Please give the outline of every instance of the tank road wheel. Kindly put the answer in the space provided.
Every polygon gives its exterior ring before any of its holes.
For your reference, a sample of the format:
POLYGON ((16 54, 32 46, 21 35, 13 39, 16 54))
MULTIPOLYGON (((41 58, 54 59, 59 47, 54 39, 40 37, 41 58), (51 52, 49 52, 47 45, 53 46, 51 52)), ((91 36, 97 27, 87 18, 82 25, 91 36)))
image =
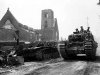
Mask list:
POLYGON ((95 50, 92 49, 92 50, 87 49, 86 53, 88 61, 89 60, 92 59, 90 60, 95 60, 96 56, 96 54, 95 50))
POLYGON ((65 49, 66 49, 64 44, 60 44, 59 47, 61 56, 65 61, 68 57, 68 55, 66 53, 65 49))
POLYGON ((92 43, 90 44, 85 44, 85 49, 86 55, 88 60, 95 60, 96 54, 96 49, 93 48, 92 43))

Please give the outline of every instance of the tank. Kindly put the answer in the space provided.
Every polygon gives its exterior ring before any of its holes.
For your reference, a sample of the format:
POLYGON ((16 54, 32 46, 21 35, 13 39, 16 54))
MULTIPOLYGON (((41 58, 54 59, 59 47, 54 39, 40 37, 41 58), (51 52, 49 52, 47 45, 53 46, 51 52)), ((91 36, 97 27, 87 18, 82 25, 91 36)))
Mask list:
POLYGON ((65 59, 72 57, 73 59, 76 55, 77 56, 81 54, 83 54, 89 59, 95 59, 96 54, 96 50, 98 46, 97 42, 94 40, 94 37, 91 31, 90 32, 90 28, 89 26, 87 30, 84 30, 82 26, 81 25, 81 29, 80 32, 77 28, 75 32, 72 32, 74 33, 68 36, 68 40, 60 42, 59 47, 60 45, 60 50, 61 56, 65 59))
MULTIPOLYGON (((58 46, 57 43, 58 42, 51 41, 53 42, 47 41, 49 42, 44 41, 46 42, 42 41, 38 41, 38 42, 31 43, 30 46, 31 47, 25 48, 21 49, 23 48, 17 50, 19 50, 17 53, 18 56, 23 56, 25 61, 33 61, 36 60, 34 61, 39 60, 37 61, 47 60, 54 59, 59 57, 59 54, 57 46, 58 46)), ((21 47, 22 47, 22 46, 21 45, 21 47)), ((19 46, 19 48, 20 48, 20 47, 19 46)))

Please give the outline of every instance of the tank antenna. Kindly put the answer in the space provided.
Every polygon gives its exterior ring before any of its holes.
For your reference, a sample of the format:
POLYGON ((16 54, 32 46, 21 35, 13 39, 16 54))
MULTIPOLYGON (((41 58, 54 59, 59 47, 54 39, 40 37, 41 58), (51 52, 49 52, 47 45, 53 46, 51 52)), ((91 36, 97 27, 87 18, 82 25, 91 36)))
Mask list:
POLYGON ((87 16, 87 27, 89 27, 89 21, 88 23, 89 19, 87 16))

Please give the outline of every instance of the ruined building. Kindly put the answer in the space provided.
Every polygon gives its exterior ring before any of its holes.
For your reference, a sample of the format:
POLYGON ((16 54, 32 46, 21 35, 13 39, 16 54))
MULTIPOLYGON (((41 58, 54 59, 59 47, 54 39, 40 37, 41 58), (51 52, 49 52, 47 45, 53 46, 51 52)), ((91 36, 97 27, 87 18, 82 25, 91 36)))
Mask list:
POLYGON ((54 14, 52 10, 50 9, 45 9, 47 10, 42 10, 41 21, 41 40, 44 41, 58 41, 59 39, 59 32, 58 27, 57 20, 58 19, 54 18, 54 14))
POLYGON ((15 42, 18 37, 19 37, 19 40, 22 42, 30 42, 35 41, 36 35, 35 37, 35 33, 32 28, 29 28, 29 27, 18 22, 11 12, 10 12, 9 8, 3 17, 0 22, 0 42, 15 42), (19 31, 18 35, 20 36, 17 36, 16 30, 17 31, 19 31))
POLYGON ((19 38, 19 40, 22 41, 26 42, 27 40, 27 42, 42 41, 58 41, 59 37, 59 33, 58 29, 57 20, 58 19, 54 18, 54 14, 52 10, 51 9, 43 10, 42 9, 42 13, 41 17, 42 15, 41 19, 42 17, 41 22, 41 29, 37 30, 39 29, 34 29, 27 26, 28 25, 24 25, 20 23, 19 23, 10 11, 9 8, 3 17, 0 22, 0 42, 2 41, 6 42, 4 41, 13 42, 11 41, 16 41, 16 38, 20 37, 19 38), (19 31, 19 37, 18 35, 17 37, 16 31, 19 31))

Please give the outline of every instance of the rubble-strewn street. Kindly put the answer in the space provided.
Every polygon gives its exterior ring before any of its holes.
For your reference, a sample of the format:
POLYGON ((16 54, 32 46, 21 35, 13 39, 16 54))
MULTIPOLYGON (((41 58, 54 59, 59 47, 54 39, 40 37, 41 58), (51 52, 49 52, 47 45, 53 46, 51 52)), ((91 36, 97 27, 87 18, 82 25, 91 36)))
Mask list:
POLYGON ((99 61, 86 61, 72 60, 64 61, 62 60, 58 61, 59 59, 57 60, 52 60, 44 62, 27 62, 22 66, 20 66, 16 68, 13 67, 12 69, 5 69, 7 70, 1 69, 1 73, 0 74, 3 75, 100 75, 100 65, 99 61))

